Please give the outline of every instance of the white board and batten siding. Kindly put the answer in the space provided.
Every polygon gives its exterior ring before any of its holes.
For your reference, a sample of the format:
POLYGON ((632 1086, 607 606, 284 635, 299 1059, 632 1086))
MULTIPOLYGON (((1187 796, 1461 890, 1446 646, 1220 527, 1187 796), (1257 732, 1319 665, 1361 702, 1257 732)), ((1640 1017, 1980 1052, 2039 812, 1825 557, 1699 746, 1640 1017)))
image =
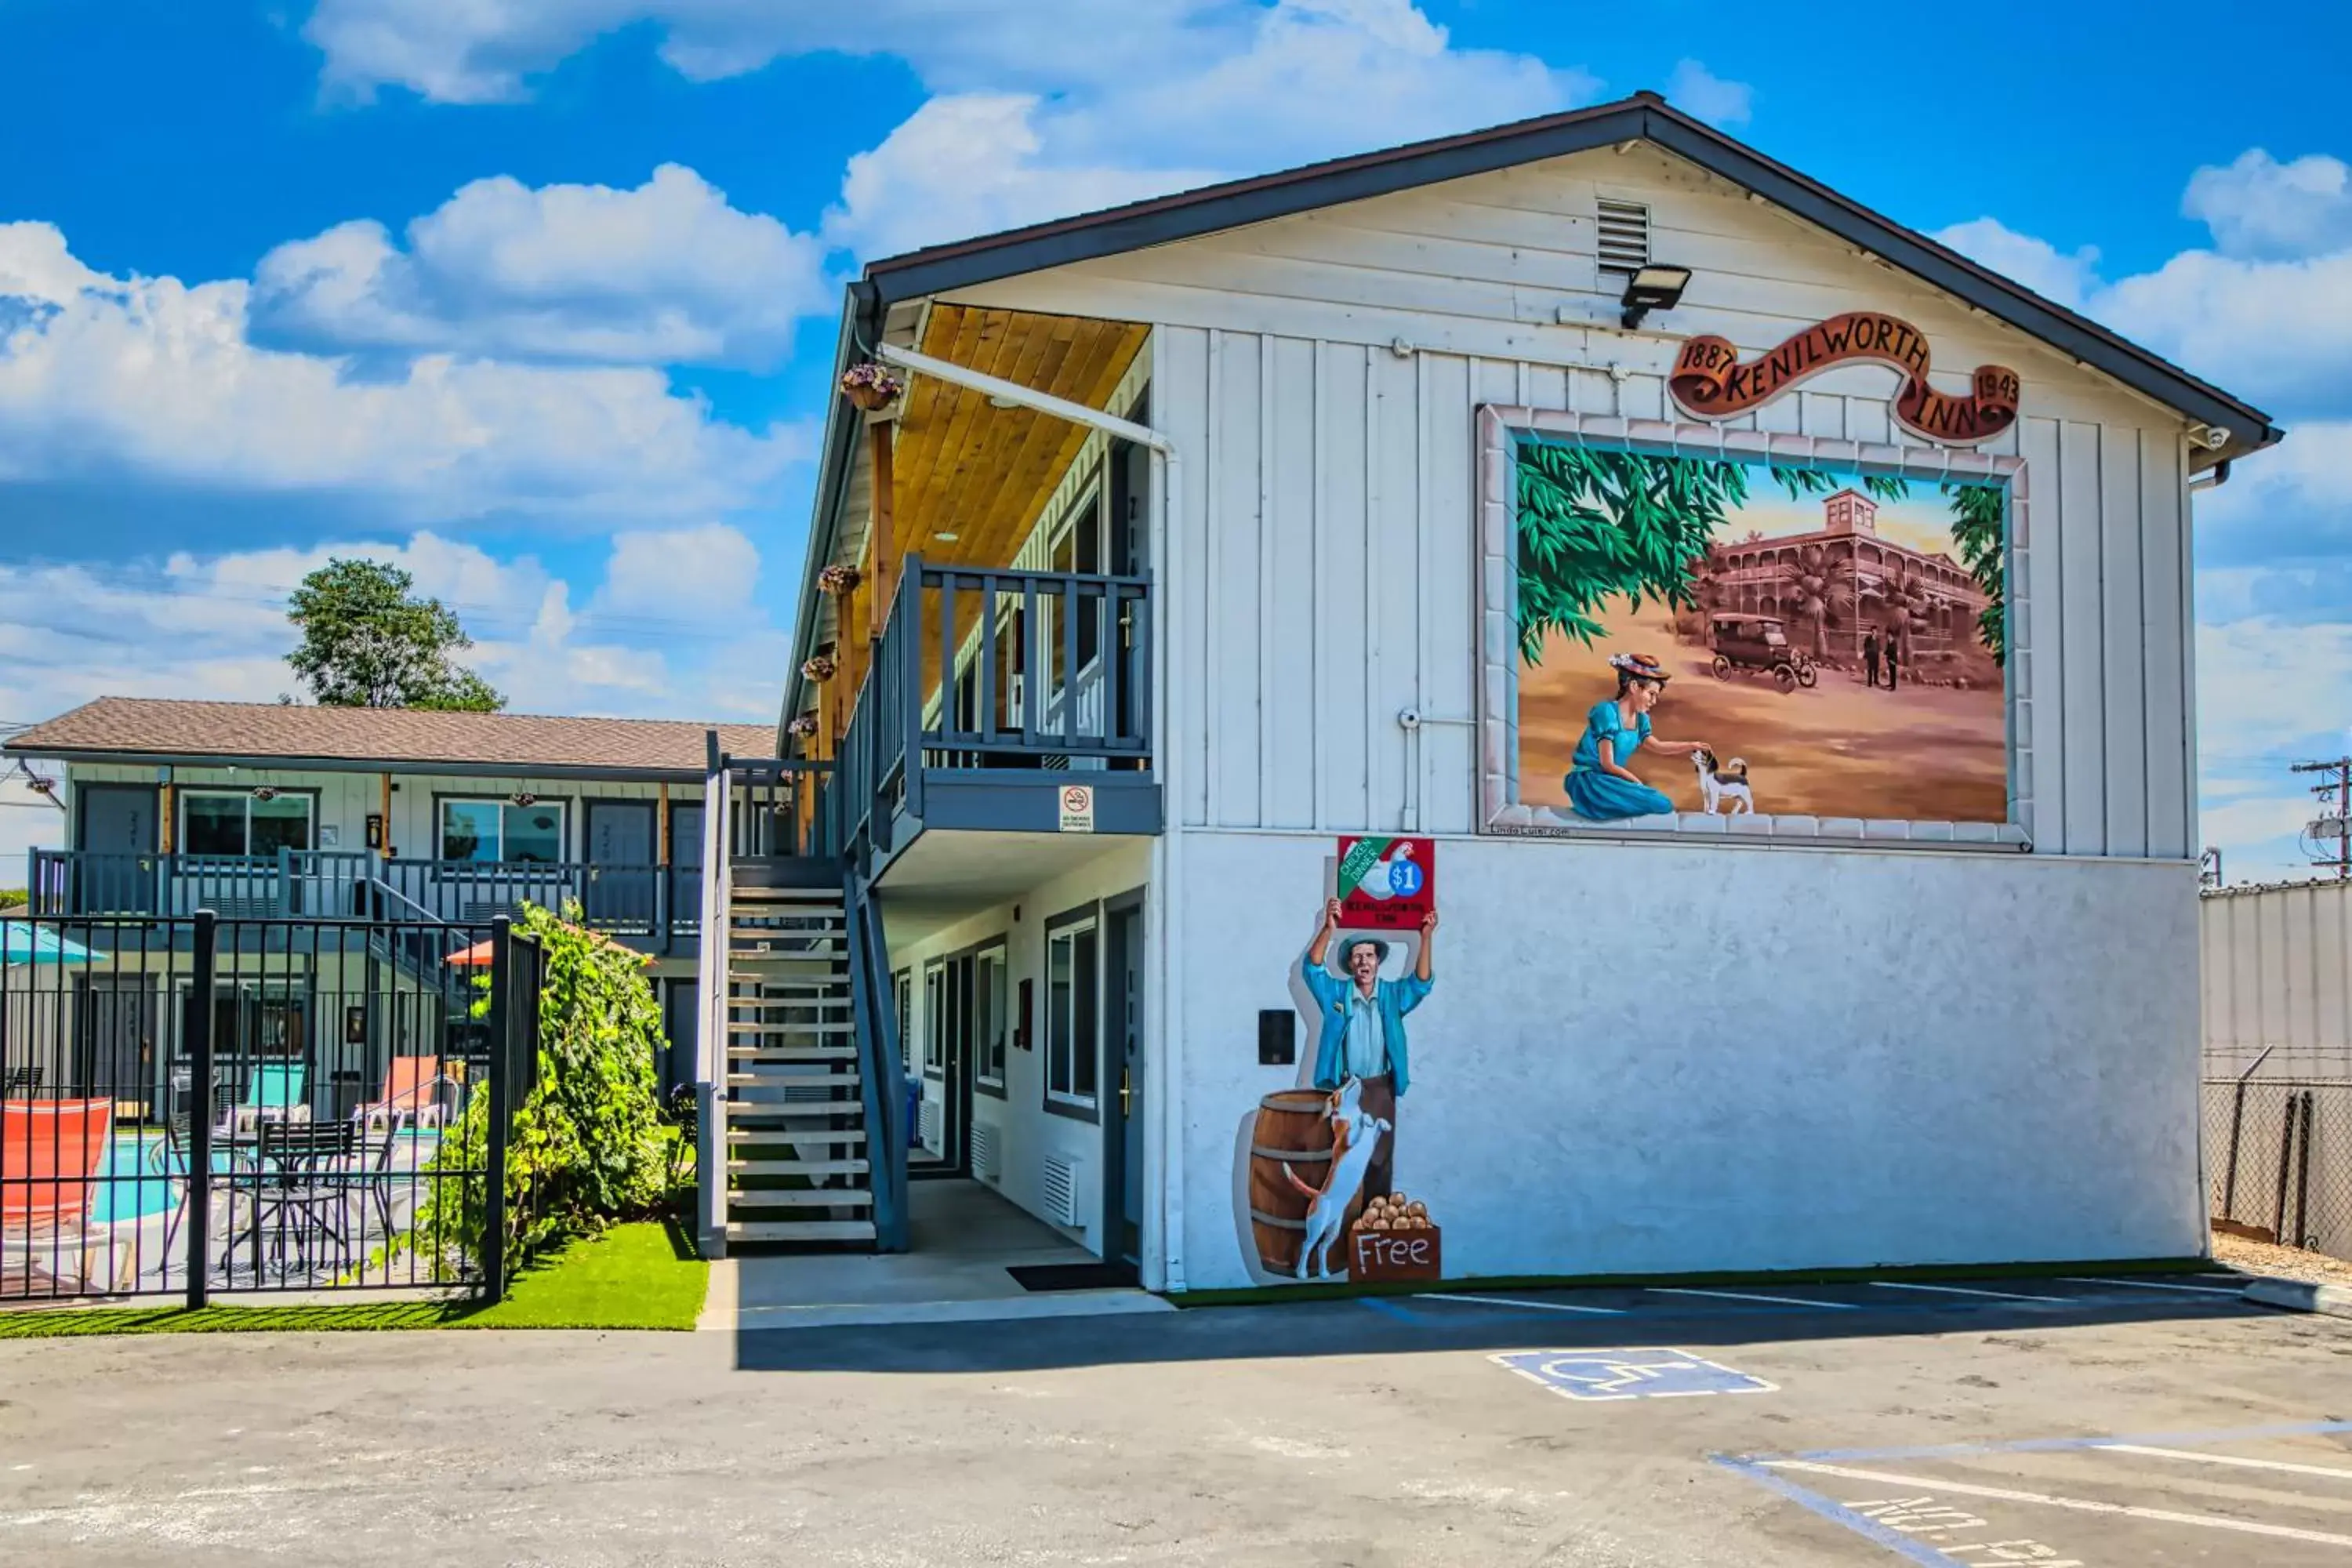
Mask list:
MULTIPOLYGON (((956 301, 1150 322, 1152 421, 1176 442, 1185 468, 1182 506, 1160 579, 1172 587, 1167 748, 1178 750, 1171 826, 1469 833, 1478 826, 1474 414, 1483 405, 1671 420, 1664 379, 1680 335, 1716 332, 1752 355, 1823 317, 1859 308, 1894 311, 1927 332, 1942 388, 1965 393, 1976 364, 2006 363, 2024 381, 2020 425, 1984 450, 2023 459, 2032 532, 2011 540, 2020 812, 2037 852, 2183 860, 2196 851, 2184 417, 1664 153, 1587 153, 982 286, 952 295, 956 301), (1593 213, 1602 195, 1649 205, 1654 258, 1696 269, 1684 305, 1657 322, 1678 335, 1630 334, 1582 325, 1614 313, 1597 268, 1593 213)), ((1893 371, 1855 365, 1829 373, 1728 426, 1934 451, 1892 425, 1893 371)))

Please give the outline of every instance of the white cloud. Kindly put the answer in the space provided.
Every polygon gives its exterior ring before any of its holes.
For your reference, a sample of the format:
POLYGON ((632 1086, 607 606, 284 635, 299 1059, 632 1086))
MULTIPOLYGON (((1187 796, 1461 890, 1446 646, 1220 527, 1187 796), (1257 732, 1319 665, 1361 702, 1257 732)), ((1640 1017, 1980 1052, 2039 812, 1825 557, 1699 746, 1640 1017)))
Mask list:
POLYGON ((1676 63, 1665 94, 1670 101, 1696 117, 1718 126, 1747 124, 1751 116, 1753 90, 1749 84, 1718 79, 1696 59, 1685 58, 1676 63))
POLYGON ((2252 148, 2223 168, 2201 167, 2192 175, 2181 203, 2184 215, 2206 223, 2224 255, 2263 258, 2295 258, 2352 247, 2352 170, 2337 158, 2312 153, 2282 164, 2264 150, 2252 148))
POLYGON ((0 482, 100 474, 173 484, 343 496, 413 524, 455 521, 506 510, 593 523, 723 513, 761 501, 808 445, 797 426, 753 431, 716 421, 701 400, 675 395, 660 371, 631 368, 555 368, 422 355, 388 380, 355 380, 340 359, 257 347, 248 330, 248 286, 239 279, 187 285, 176 279, 81 276, 70 289, 56 288, 63 237, 47 225, 0 228, 0 277, 48 278, 53 295, 15 319, 0 313, 0 482))
MULTIPOLYGON (((663 57, 684 74, 701 79, 754 69, 779 57, 831 49, 902 58, 936 95, 878 146, 853 159, 824 236, 868 258, 1266 170, 1564 109, 1597 91, 1591 77, 1524 54, 1462 48, 1412 0, 1036 0, 1013 13, 956 0, 871 0, 858 6, 781 5, 750 0, 321 0, 306 33, 324 51, 329 85, 362 91, 394 83, 441 100, 476 101, 527 95, 530 79, 614 27, 646 22, 661 30, 663 57)), ((367 279, 391 247, 380 233, 341 238, 326 275, 367 279)), ((1706 79, 1720 107, 1745 89, 1706 79)))
POLYGON ((711 617, 714 622, 747 616, 761 568, 761 554, 751 540, 735 527, 714 523, 688 529, 628 531, 616 535, 598 604, 616 615, 711 617))
POLYGON ((2221 847, 2231 881, 2309 875, 2309 861, 2296 848, 2295 835, 2314 813, 2307 780, 2286 771, 2289 763, 2312 756, 2338 754, 2352 744, 2344 721, 2352 706, 2352 622, 2294 620, 2258 616, 2199 626, 2197 641, 2202 842, 2221 847))
POLYGON ((324 54, 322 79, 330 89, 366 96, 381 86, 402 86, 441 102, 507 101, 528 95, 530 76, 551 68, 598 37, 630 24, 648 23, 659 31, 661 58, 691 80, 709 80, 755 71, 778 58, 819 51, 901 57, 936 90, 1035 86, 1083 78, 1099 82, 1128 79, 1212 52, 1258 7, 1250 0, 1027 0, 1016 9, 951 0, 871 0, 854 5, 771 0, 320 0, 303 35, 324 54))
POLYGON ((273 249, 257 267, 251 306, 257 329, 270 339, 333 351, 376 349, 604 363, 774 364, 789 349, 794 320, 829 303, 821 243, 768 216, 740 212, 692 169, 665 163, 635 190, 565 184, 533 189, 506 176, 473 181, 436 211, 408 224, 404 249, 374 221, 353 221, 273 249))
POLYGON ((1038 121, 1040 100, 1029 95, 973 94, 940 97, 927 102, 876 148, 850 159, 839 203, 825 217, 826 239, 870 257, 895 255, 927 245, 1097 208, 1212 182, 1214 171, 1048 165, 1038 121))
POLYGON ((1933 237, 2056 303, 2079 310, 2084 310, 2089 293, 2097 284, 2098 249, 2088 246, 2070 254, 2062 252, 2045 240, 2014 232, 1992 217, 1982 217, 1940 230, 1933 237))

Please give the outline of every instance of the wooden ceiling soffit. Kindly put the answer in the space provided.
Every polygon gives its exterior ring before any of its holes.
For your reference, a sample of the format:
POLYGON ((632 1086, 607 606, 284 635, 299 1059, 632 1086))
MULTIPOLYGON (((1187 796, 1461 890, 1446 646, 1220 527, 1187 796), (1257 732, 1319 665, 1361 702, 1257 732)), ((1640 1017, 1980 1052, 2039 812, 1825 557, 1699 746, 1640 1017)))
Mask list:
MULTIPOLYGON (((917 374, 898 424, 893 512, 898 550, 936 562, 963 565, 1008 565, 1035 512, 1076 458, 1089 433, 1087 427, 1024 407, 995 408, 983 394, 917 374)), ((1141 324, 941 304, 930 311, 920 347, 924 353, 1096 409, 1105 409, 1144 344, 1149 329, 1141 324)))

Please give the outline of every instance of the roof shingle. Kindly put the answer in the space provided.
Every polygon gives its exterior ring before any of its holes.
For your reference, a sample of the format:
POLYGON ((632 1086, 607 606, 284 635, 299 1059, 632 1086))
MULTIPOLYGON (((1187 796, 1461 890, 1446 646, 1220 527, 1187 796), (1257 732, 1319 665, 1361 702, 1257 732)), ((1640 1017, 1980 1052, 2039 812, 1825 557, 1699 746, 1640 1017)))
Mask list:
POLYGON ((26 731, 6 742, 6 752, 32 755, 111 754, 195 762, 208 759, 375 763, 425 771, 441 763, 459 765, 701 774, 706 765, 706 731, 718 729, 721 747, 735 756, 767 756, 774 750, 774 731, 763 725, 391 709, 366 709, 103 697, 26 731))

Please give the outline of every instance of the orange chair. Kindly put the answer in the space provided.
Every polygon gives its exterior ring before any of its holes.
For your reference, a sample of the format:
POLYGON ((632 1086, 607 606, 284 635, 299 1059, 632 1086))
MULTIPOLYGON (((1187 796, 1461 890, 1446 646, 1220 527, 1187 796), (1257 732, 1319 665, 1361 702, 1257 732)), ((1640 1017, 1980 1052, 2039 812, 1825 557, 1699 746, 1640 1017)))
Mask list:
MULTIPOLYGON (((22 1272, 28 1284, 37 1259, 60 1260, 69 1252, 79 1254, 81 1272, 72 1284, 76 1291, 90 1289, 92 1252, 102 1247, 111 1258, 110 1233, 89 1223, 89 1212, 110 1141, 113 1107, 110 1099, 55 1100, 0 1100, 0 1249, 11 1262, 21 1258, 22 1272)), ((54 1283, 65 1282, 47 1269, 41 1270, 54 1283)))
POLYGON ((353 1118, 370 1129, 404 1126, 439 1127, 445 1114, 444 1093, 452 1081, 443 1071, 441 1058, 436 1056, 393 1058, 379 1099, 361 1105, 354 1110, 353 1118))

